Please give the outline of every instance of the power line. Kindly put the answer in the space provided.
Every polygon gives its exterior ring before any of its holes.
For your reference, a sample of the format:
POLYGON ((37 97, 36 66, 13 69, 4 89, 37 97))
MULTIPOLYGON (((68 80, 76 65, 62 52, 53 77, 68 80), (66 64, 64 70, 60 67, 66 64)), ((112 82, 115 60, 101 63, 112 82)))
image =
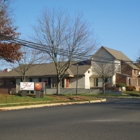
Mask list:
MULTIPOLYGON (((2 34, 0 34, 0 38, 4 40, 5 40, 10 43, 14 43, 27 47, 34 49, 41 50, 39 51, 50 53, 54 53, 55 49, 52 48, 52 46, 48 46, 46 45, 33 42, 21 39, 16 38, 12 38, 4 35, 2 34)), ((108 63, 112 63, 112 59, 101 56, 86 55, 82 53, 74 53, 72 57, 75 59, 82 60, 90 60, 88 59, 93 57, 93 59, 91 59, 91 61, 108 63)), ((59 55, 61 55, 69 57, 68 52, 68 50, 61 49, 57 49, 57 52, 55 52, 59 55)), ((118 60, 122 62, 132 63, 136 63, 136 61, 121 60, 117 59, 118 60)), ((114 62, 114 63, 119 64, 121 63, 114 62)), ((70 51, 69 54, 71 53, 70 51)))
MULTIPOLYGON (((12 39, 6 36, 0 35, 0 38, 5 39, 6 39, 7 42, 14 43, 24 46, 35 49, 39 50, 43 52, 47 52, 50 53, 54 52, 54 48, 53 50, 51 46, 43 45, 45 44, 40 44, 29 41, 24 40, 16 38, 12 39)), ((79 60, 83 59, 86 60, 84 59, 89 59, 89 56, 87 56, 82 53, 74 53, 73 56, 73 58, 77 59, 81 59, 79 60)), ((68 56, 68 51, 63 49, 57 49, 57 54, 59 55, 68 56)), ((71 53, 70 51, 69 53, 71 53)))

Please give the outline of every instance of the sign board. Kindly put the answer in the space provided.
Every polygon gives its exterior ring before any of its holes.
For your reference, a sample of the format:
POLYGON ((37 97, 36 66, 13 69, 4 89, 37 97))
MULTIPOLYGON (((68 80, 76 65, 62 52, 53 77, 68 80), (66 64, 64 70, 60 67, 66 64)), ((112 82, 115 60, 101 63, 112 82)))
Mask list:
POLYGON ((34 82, 20 82, 20 90, 34 90, 34 82))
POLYGON ((42 83, 40 82, 36 82, 35 85, 35 90, 39 91, 42 90, 42 83))

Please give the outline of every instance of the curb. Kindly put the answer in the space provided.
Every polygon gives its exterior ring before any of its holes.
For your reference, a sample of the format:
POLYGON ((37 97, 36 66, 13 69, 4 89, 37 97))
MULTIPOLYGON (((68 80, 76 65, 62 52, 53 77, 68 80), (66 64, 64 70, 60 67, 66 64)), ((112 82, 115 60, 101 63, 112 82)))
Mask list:
POLYGON ((89 101, 75 102, 60 103, 45 104, 32 105, 20 106, 8 107, 4 107, 0 108, 0 112, 1 111, 16 110, 23 109, 38 108, 45 107, 55 106, 66 105, 81 104, 93 103, 104 102, 106 101, 106 99, 103 99, 99 100, 93 100, 89 101))

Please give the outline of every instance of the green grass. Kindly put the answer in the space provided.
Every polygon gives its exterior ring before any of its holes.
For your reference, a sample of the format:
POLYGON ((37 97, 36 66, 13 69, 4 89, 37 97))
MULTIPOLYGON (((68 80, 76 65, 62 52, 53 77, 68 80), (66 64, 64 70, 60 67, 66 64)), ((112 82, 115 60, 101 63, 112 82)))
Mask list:
POLYGON ((87 96, 100 97, 120 97, 129 96, 127 95, 122 95, 124 94, 120 95, 122 94, 117 94, 111 93, 113 94, 106 93, 108 94, 83 94, 81 95, 87 96))
POLYGON ((79 94, 77 95, 73 94, 50 95, 44 95, 44 97, 42 98, 35 98, 35 96, 30 94, 31 95, 29 95, 25 97, 24 97, 17 95, 1 94, 0 95, 0 107, 10 106, 25 105, 41 104, 48 103, 48 104, 51 103, 69 102, 82 101, 96 100, 100 98, 101 100, 101 98, 112 97, 129 97, 133 96, 136 97, 140 97, 140 92, 134 91, 124 91, 122 95, 116 94, 79 94))
POLYGON ((16 95, 1 94, 0 95, 0 103, 8 103, 23 102, 29 102, 38 101, 51 100, 51 97, 46 96, 43 98, 35 98, 31 96, 23 97, 16 95))
POLYGON ((52 103, 67 102, 82 101, 93 100, 97 99, 96 98, 92 96, 76 95, 44 95, 44 97, 42 98, 35 98, 35 96, 27 95, 29 96, 24 97, 17 95, 1 94, 0 95, 0 107, 9 106, 25 105, 41 104, 46 103, 52 103))
POLYGON ((139 96, 140 98, 140 91, 127 91, 123 92, 123 93, 130 96, 137 96, 138 97, 139 96))

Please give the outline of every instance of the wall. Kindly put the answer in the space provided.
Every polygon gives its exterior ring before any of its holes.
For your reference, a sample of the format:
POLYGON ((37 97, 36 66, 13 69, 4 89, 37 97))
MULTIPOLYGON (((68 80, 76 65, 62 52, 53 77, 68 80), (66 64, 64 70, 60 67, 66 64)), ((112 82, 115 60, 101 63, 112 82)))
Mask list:
POLYGON ((16 82, 15 78, 8 78, 10 79, 6 78, 8 79, 0 79, 0 93, 3 93, 8 94, 12 93, 16 91, 16 82))
POLYGON ((120 74, 116 74, 116 83, 125 83, 123 84, 128 85, 127 81, 126 76, 120 74))
POLYGON ((122 63, 121 66, 122 70, 121 68, 121 73, 124 74, 126 74, 132 76, 132 69, 129 65, 122 63))
MULTIPOLYGON (((85 77, 83 76, 79 77, 78 77, 78 84, 77 88, 85 88, 85 84, 84 86, 85 82, 85 77)), ((68 88, 76 88, 76 81, 77 79, 75 78, 69 78, 70 80, 70 87, 68 88)), ((46 93, 49 93, 50 92, 54 94, 55 92, 56 94, 56 88, 51 88, 47 86, 46 87, 45 91, 46 89, 46 93)), ((16 92, 17 94, 19 90, 20 92, 20 84, 21 80, 20 79, 16 79, 16 92)), ((38 82, 39 80, 38 79, 40 78, 32 78, 33 83, 34 82, 38 82)), ((48 80, 47 77, 46 78, 42 78, 42 81, 48 80)), ((29 81, 29 80, 30 79, 26 80, 29 81)), ((90 84, 90 83, 91 82, 87 83, 90 84)))
POLYGON ((106 57, 106 60, 113 60, 114 58, 111 54, 110 56, 110 52, 109 54, 105 49, 101 48, 100 51, 99 51, 94 55, 99 56, 95 58, 98 60, 102 60, 100 59, 105 60, 106 57))
POLYGON ((90 77, 90 88, 93 88, 94 86, 94 78, 92 77, 90 77))
POLYGON ((121 73, 121 64, 120 60, 114 60, 115 68, 114 69, 114 73, 117 73, 115 72, 120 73, 121 73))
POLYGON ((16 92, 17 94, 20 89, 20 79, 16 79, 16 92))
MULTIPOLYGON (((92 74, 93 73, 91 68, 85 72, 85 89, 90 89, 91 86, 90 81, 91 83, 91 78, 90 78, 92 74)), ((93 82, 93 81, 92 80, 92 82, 93 82)))
MULTIPOLYGON (((101 47, 100 51, 99 51, 94 55, 92 63, 92 64, 94 68, 94 62, 95 64, 96 62, 95 67, 97 63, 98 66, 98 62, 102 61, 101 62, 100 64, 99 62, 99 67, 101 63, 102 66, 103 64, 103 69, 99 69, 102 70, 100 71, 105 70, 106 73, 107 72, 107 73, 108 77, 112 77, 110 79, 110 85, 112 85, 112 86, 116 84, 116 80, 115 75, 116 72, 120 73, 121 71, 121 62, 119 60, 115 60, 113 56, 105 50, 102 48, 101 47), (110 71, 111 72, 108 72, 106 71, 110 71)), ((98 87, 102 87, 102 78, 98 78, 101 77, 101 73, 99 76, 98 72, 94 72, 92 77, 97 77, 98 79, 98 87)), ((94 80, 93 78, 89 79, 91 80, 91 86, 95 85, 94 84, 94 80)))
POLYGON ((112 76, 112 85, 115 85, 116 83, 116 74, 112 76))
POLYGON ((76 88, 76 80, 78 80, 77 87, 78 88, 85 88, 85 84, 84 86, 85 81, 85 77, 84 76, 82 77, 78 77, 77 79, 75 78, 70 78, 70 88, 76 88))

